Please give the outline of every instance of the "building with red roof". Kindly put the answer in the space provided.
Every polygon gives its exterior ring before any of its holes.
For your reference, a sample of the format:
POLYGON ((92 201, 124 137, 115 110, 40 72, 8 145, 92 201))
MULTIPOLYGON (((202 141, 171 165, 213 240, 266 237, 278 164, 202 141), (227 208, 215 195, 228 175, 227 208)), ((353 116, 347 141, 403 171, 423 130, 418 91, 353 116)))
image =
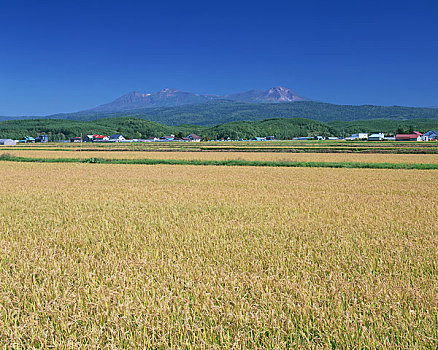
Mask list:
POLYGON ((421 137, 423 134, 419 132, 414 131, 413 133, 409 134, 398 134, 395 136, 395 140, 398 141, 422 141, 422 139, 421 137))

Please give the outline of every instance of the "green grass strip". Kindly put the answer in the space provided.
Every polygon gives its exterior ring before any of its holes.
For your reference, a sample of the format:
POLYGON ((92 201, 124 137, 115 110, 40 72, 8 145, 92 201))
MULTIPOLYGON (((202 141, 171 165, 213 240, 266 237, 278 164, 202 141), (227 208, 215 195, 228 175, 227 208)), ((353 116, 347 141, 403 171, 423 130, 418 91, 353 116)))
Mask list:
POLYGON ((382 148, 376 147, 303 147, 259 147, 202 147, 198 148, 192 147, 186 147, 179 148, 173 147, 169 148, 165 147, 160 148, 155 147, 111 148, 73 148, 19 148, 15 147, 9 149, 0 147, 0 151, 39 151, 62 152, 123 152, 127 151, 132 152, 207 152, 239 152, 243 153, 250 152, 256 152, 261 153, 265 152, 278 153, 357 153, 370 154, 374 153, 383 154, 438 154, 438 148, 426 147, 411 148, 391 147, 386 147, 382 148))
POLYGON ((157 165, 161 164, 174 165, 193 165, 216 166, 248 166, 271 167, 309 167, 332 168, 356 168, 379 169, 406 169, 429 170, 438 170, 438 164, 429 164, 419 163, 415 164, 401 163, 376 163, 354 162, 310 162, 296 161, 290 162, 284 161, 261 161, 239 160, 188 160, 166 159, 113 159, 91 158, 86 159, 70 158, 35 158, 17 157, 4 154, 0 156, 0 160, 4 161, 23 162, 48 163, 83 163, 106 164, 126 164, 157 165))

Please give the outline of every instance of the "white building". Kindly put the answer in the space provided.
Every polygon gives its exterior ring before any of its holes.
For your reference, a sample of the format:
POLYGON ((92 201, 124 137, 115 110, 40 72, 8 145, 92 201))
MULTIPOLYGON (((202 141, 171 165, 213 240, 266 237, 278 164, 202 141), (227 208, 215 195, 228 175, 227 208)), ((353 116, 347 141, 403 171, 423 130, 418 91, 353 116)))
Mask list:
POLYGON ((383 141, 384 139, 384 133, 375 133, 368 136, 368 141, 383 141))
POLYGON ((368 134, 366 133, 356 133, 358 134, 353 134, 351 137, 351 139, 356 140, 367 140, 368 138, 368 134))
POLYGON ((11 139, 0 139, 0 145, 6 145, 4 146, 12 145, 16 145, 16 141, 11 139))
POLYGON ((122 136, 124 135, 118 134, 114 134, 110 136, 110 140, 114 142, 121 142, 127 140, 122 136))

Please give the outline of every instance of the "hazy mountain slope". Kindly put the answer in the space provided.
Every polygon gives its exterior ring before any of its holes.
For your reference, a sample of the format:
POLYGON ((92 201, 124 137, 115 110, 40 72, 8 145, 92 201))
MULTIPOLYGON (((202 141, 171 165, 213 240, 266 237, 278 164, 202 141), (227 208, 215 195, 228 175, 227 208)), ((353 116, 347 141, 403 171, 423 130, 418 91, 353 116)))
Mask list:
POLYGON ((144 94, 136 92, 132 92, 122 96, 114 101, 88 110, 83 112, 113 112, 137 109, 172 106, 176 106, 190 104, 201 104, 216 98, 212 96, 194 94, 194 93, 185 92, 173 89, 164 89, 156 93, 150 94, 144 94))

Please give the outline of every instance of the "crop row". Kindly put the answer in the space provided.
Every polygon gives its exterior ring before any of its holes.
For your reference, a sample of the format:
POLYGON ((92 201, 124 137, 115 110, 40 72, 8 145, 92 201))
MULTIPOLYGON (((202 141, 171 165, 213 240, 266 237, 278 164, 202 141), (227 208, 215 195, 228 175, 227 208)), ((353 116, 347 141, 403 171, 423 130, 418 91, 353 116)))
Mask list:
POLYGON ((93 157, 91 158, 47 158, 25 157, 19 157, 8 154, 1 154, 0 160, 14 162, 53 163, 87 163, 110 164, 121 164, 154 165, 160 164, 179 165, 222 166, 246 166, 269 167, 308 167, 331 168, 357 168, 380 169, 406 169, 429 170, 438 170, 438 163, 386 163, 364 162, 332 162, 310 161, 274 161, 252 160, 233 159, 221 160, 174 159, 140 159, 109 159, 93 157))

